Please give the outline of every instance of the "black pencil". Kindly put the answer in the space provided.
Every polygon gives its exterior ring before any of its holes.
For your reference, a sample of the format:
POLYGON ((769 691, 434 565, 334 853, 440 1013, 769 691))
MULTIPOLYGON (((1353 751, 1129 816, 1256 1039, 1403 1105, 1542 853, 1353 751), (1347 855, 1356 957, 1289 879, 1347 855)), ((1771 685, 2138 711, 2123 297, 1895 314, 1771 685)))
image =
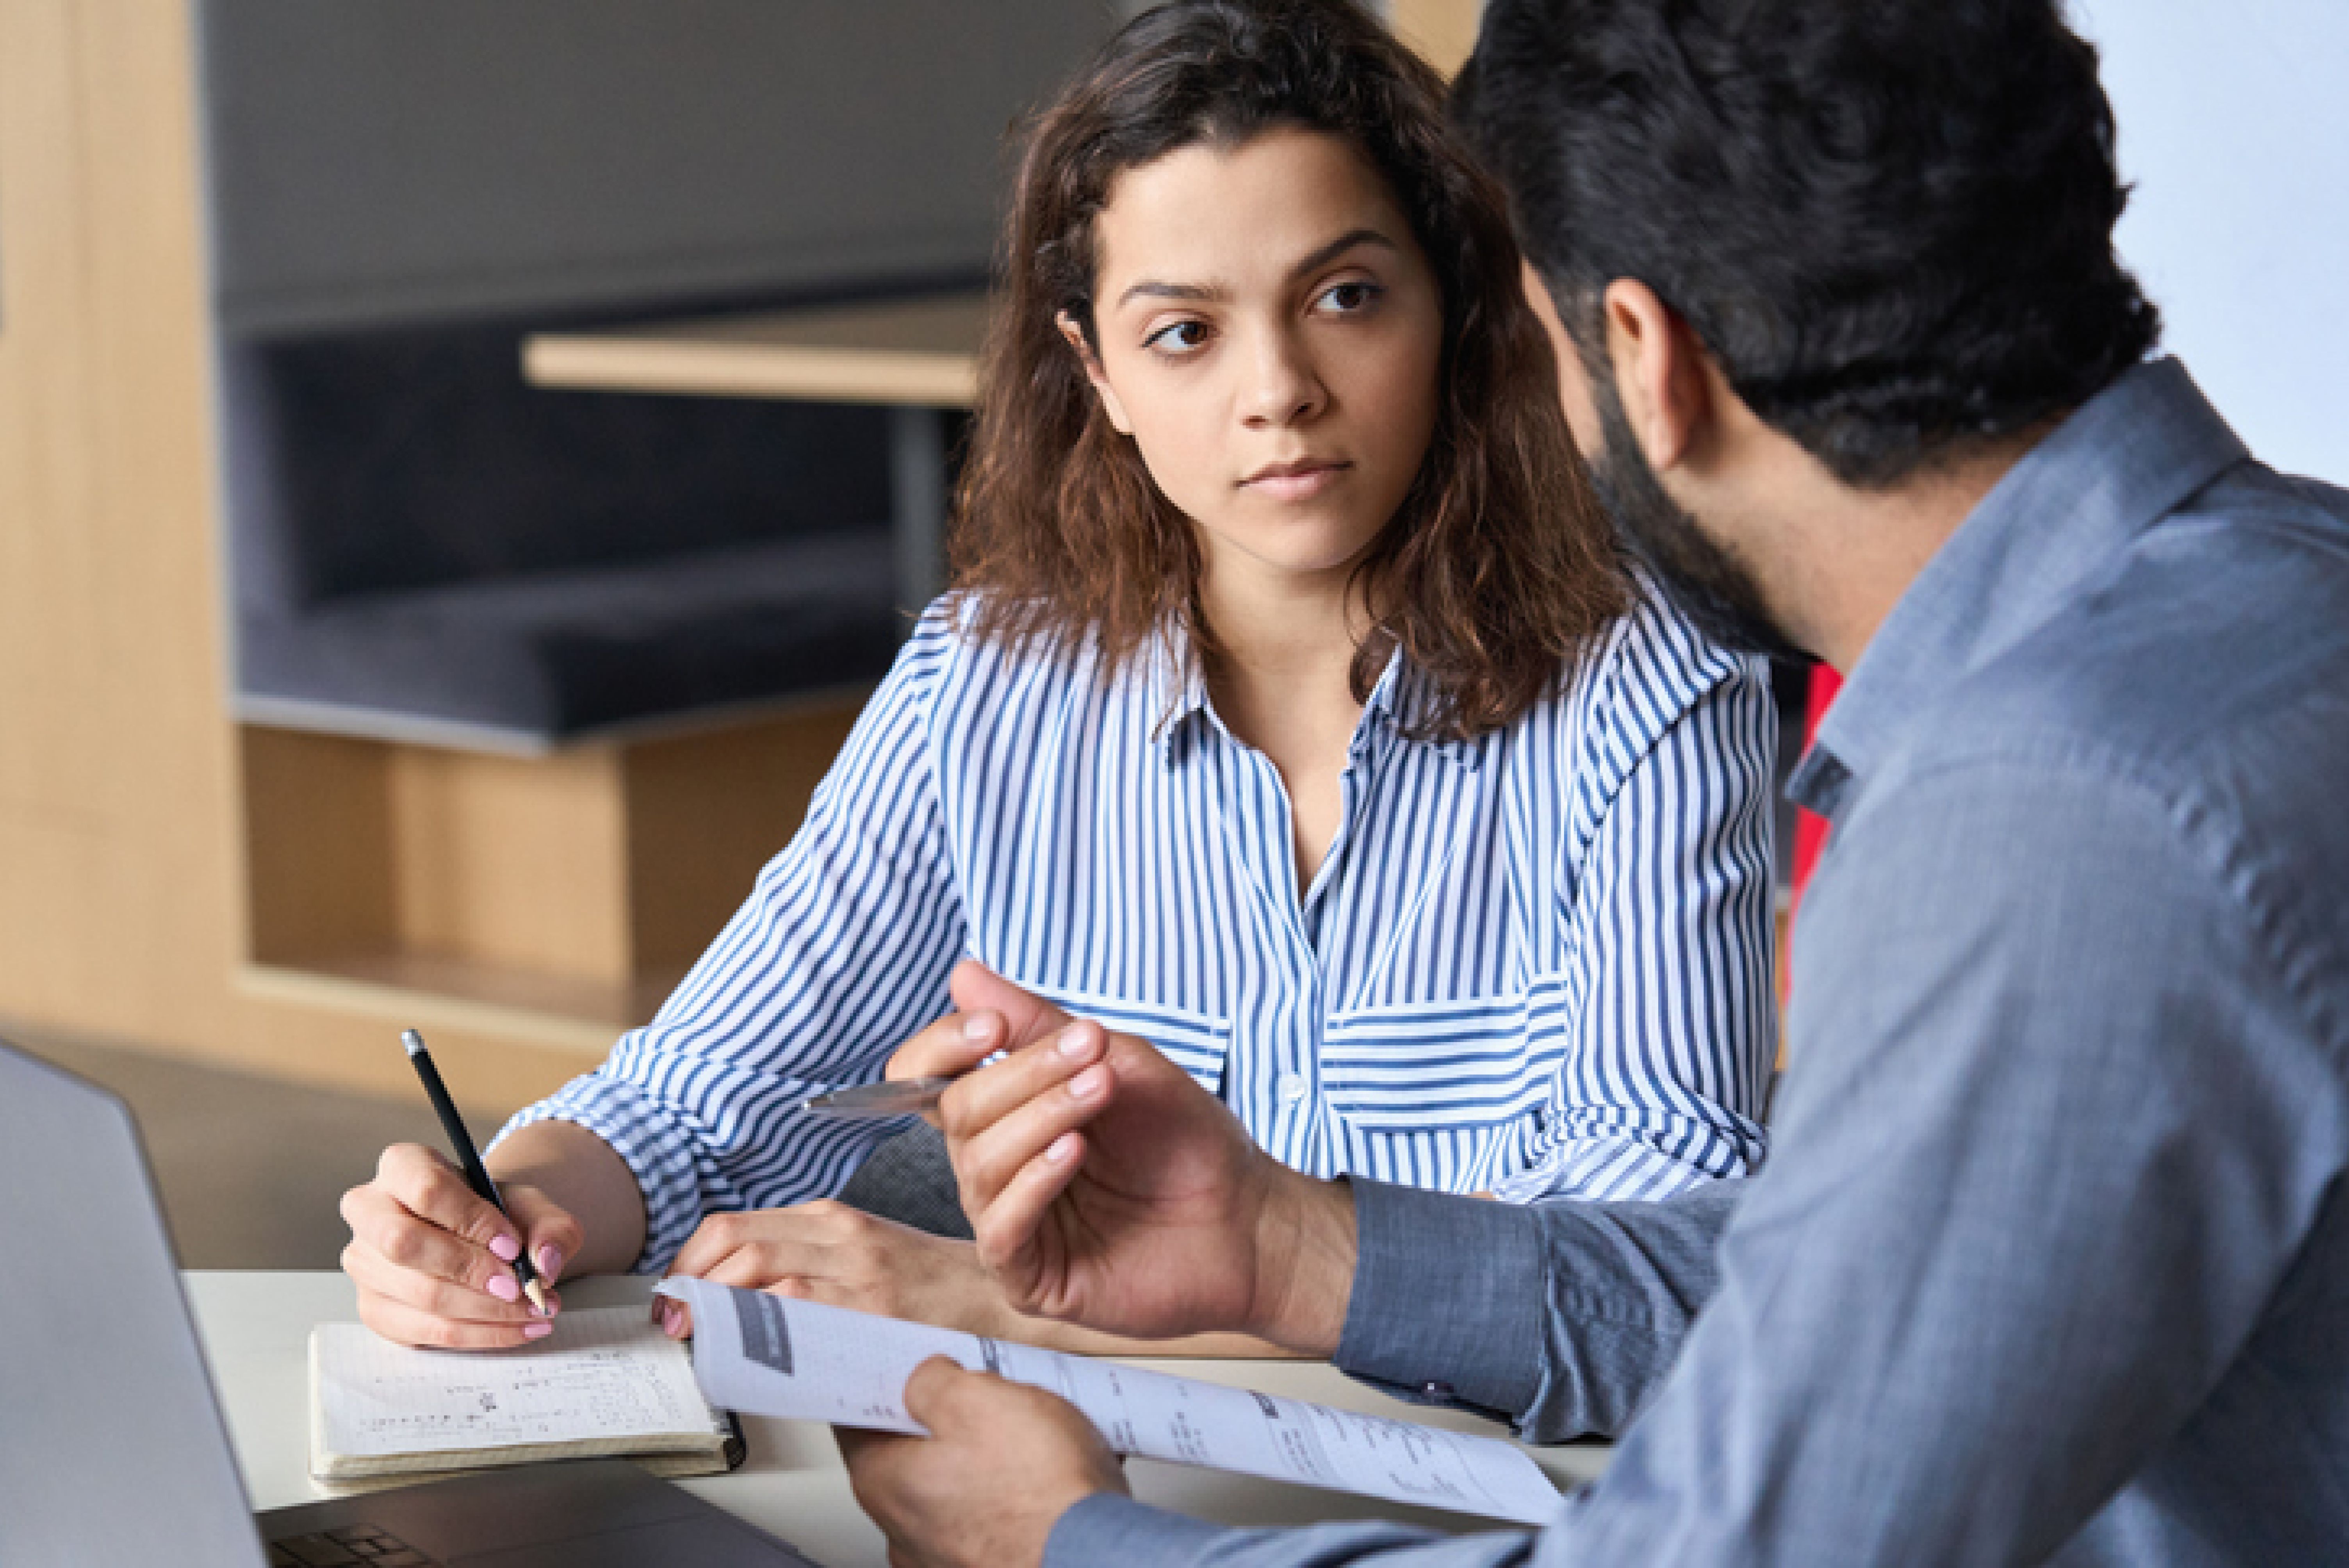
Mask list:
MULTIPOLYGON (((401 1041, 452 1146, 467 1182, 476 1194, 505 1214, 503 1203, 442 1080, 419 1034, 412 1028, 402 1032, 401 1041)), ((547 1295, 529 1258, 526 1241, 516 1230, 523 1246, 512 1265, 518 1282, 540 1316, 548 1315, 547 1295)))

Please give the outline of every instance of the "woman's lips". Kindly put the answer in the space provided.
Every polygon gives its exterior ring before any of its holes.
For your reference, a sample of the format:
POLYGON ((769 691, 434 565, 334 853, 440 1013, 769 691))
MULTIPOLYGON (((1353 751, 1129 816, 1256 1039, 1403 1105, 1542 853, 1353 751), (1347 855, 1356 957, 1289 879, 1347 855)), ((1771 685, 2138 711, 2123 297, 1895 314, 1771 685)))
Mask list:
POLYGON ((1283 501, 1297 501, 1311 499, 1333 486, 1352 466, 1346 462, 1316 462, 1277 465, 1261 470, 1243 482, 1244 487, 1266 497, 1283 501))

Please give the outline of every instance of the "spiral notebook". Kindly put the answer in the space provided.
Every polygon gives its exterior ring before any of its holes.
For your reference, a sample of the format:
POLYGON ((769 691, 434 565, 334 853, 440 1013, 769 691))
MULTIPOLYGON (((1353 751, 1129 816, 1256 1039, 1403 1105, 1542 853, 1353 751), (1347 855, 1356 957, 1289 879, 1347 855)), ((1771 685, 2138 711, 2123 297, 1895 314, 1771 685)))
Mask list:
POLYGON ((361 1491, 488 1467, 579 1457, 627 1457, 666 1476, 714 1473, 740 1465, 745 1451, 739 1422, 709 1404, 698 1390, 688 1348, 660 1333, 642 1305, 564 1311, 548 1337, 523 1349, 492 1352, 429 1350, 397 1346, 357 1324, 331 1323, 314 1328, 310 1342, 310 1470, 315 1480, 336 1491, 361 1491))

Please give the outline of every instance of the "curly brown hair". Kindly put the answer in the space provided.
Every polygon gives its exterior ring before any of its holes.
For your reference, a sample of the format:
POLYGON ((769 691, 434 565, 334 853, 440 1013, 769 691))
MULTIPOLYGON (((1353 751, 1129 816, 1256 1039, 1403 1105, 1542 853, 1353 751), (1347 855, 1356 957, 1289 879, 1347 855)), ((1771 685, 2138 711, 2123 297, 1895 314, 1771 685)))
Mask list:
POLYGON ((1629 595, 1615 550, 1563 425, 1547 343, 1522 296, 1518 256, 1499 189, 1464 152, 1443 118, 1444 80, 1351 0, 1176 0, 1123 27, 1030 129, 1003 240, 998 304, 950 536, 955 590, 971 635, 1071 655, 1090 639, 1106 673, 1123 667, 1163 625, 1179 626, 1200 651, 1216 646, 1198 606, 1201 552, 1191 524, 1156 489, 1133 442, 1112 427, 1055 319, 1065 312, 1097 352, 1093 227, 1118 174, 1192 145, 1235 147, 1276 128, 1330 133, 1361 151, 1390 183, 1436 274, 1444 300, 1443 387, 1432 443, 1405 500, 1356 566, 1356 582, 1375 619, 1351 665, 1354 696, 1364 699, 1396 645, 1430 683, 1433 700, 1414 717, 1420 733, 1465 739, 1510 723, 1552 690, 1629 595))

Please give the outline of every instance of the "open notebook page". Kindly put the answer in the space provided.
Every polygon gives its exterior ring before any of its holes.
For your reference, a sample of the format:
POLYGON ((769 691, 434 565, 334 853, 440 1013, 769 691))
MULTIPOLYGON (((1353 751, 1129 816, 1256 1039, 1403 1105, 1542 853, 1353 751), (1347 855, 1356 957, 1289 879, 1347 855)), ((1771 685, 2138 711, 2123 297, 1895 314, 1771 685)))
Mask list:
POLYGON ((361 1460, 554 1445, 589 1445, 607 1453, 712 1447, 726 1430, 699 1392, 687 1350, 660 1333, 641 1305, 564 1311, 548 1338, 523 1349, 485 1353, 430 1350, 397 1346, 357 1324, 326 1324, 313 1331, 314 1470, 325 1460, 361 1460))

